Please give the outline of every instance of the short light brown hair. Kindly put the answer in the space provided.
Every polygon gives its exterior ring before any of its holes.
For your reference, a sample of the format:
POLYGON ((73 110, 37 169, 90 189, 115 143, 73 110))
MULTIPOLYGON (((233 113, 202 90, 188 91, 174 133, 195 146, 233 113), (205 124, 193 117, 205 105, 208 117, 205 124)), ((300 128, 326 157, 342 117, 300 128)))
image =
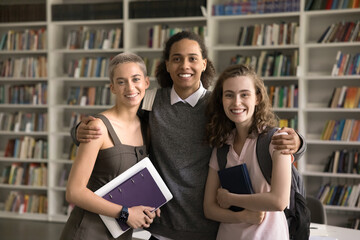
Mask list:
POLYGON ((133 53, 129 53, 123 52, 125 53, 121 53, 112 58, 109 65, 109 72, 110 82, 113 83, 114 72, 116 67, 118 64, 129 63, 137 63, 139 66, 145 77, 146 75, 147 77, 147 71, 146 66, 142 58, 139 56, 133 53))

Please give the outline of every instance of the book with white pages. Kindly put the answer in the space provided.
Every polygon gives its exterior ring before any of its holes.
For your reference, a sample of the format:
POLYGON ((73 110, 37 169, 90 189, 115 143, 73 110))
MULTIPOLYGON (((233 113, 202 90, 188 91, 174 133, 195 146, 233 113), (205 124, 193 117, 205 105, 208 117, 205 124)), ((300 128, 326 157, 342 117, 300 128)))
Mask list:
MULTIPOLYGON (((141 205, 146 206, 153 207, 157 209, 172 199, 173 196, 163 180, 153 165, 148 157, 146 157, 124 172, 97 190, 95 193, 107 200, 117 204, 127 206, 128 208, 141 205)), ((102 215, 100 215, 102 220, 114 238, 118 237, 131 228, 126 223, 118 223, 115 218, 102 215)))

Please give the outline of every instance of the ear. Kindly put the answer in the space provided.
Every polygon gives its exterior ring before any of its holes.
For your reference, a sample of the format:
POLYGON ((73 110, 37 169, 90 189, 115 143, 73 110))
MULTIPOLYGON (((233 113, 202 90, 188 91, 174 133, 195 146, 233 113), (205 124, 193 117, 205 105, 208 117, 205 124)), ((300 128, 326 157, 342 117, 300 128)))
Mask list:
POLYGON ((145 89, 148 89, 150 85, 150 81, 148 76, 146 76, 145 79, 145 89))
POLYGON ((207 66, 207 59, 203 59, 203 62, 204 66, 203 70, 204 72, 207 66))
POLYGON ((111 93, 116 94, 116 89, 115 91, 114 84, 112 83, 110 83, 110 89, 111 93))

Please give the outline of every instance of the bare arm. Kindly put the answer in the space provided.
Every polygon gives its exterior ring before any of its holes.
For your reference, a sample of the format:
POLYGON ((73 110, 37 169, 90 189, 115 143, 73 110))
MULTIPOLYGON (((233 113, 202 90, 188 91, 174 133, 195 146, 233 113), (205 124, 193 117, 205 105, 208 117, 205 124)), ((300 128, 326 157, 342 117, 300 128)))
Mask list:
POLYGON ((256 211, 281 211, 285 209, 289 202, 290 195, 291 177, 291 156, 282 154, 279 150, 275 150, 272 156, 273 162, 272 176, 271 183, 271 188, 270 192, 253 194, 236 194, 230 193, 225 189, 219 188, 217 191, 217 200, 220 206, 224 208, 227 208, 231 206, 237 206, 256 211))
POLYGON ((205 189, 204 204, 204 213, 207 218, 220 222, 233 223, 238 223, 243 222, 251 224, 260 224, 263 220, 265 214, 264 212, 256 211, 245 210, 238 212, 234 212, 228 209, 221 208, 217 202, 216 198, 217 190, 220 186, 219 178, 217 173, 214 169, 210 167, 207 180, 205 189))
MULTIPOLYGON (((88 182, 95 164, 96 157, 104 142, 105 136, 103 135, 87 143, 80 144, 76 158, 71 169, 68 181, 66 195, 66 200, 82 208, 95 213, 117 218, 122 208, 122 206, 110 202, 97 195, 89 189, 87 187, 88 182)), ((141 206, 134 207, 129 208, 129 214, 128 225, 133 228, 148 227, 156 213, 152 213, 153 208, 141 206)), ((99 125, 102 131, 106 131, 105 125, 99 120, 94 120, 90 125, 99 125)), ((159 211, 155 212, 159 214, 159 211)))

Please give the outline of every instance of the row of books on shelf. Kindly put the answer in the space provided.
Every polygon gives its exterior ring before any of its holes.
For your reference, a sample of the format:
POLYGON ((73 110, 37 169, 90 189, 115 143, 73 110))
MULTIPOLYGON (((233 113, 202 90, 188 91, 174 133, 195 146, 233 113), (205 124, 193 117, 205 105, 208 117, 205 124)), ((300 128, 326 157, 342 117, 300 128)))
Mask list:
POLYGON ((197 34, 203 38, 207 35, 207 26, 202 26, 180 27, 169 27, 168 25, 164 24, 156 24, 148 28, 148 30, 147 47, 152 48, 162 48, 165 42, 172 36, 179 32, 184 31, 189 31, 193 32, 197 34))
POLYGON ((336 56, 336 60, 333 66, 331 73, 332 76, 355 75, 360 75, 360 53, 350 54, 352 53, 343 53, 340 51, 338 51, 336 56))
POLYGON ((15 77, 38 78, 42 78, 47 77, 47 57, 43 56, 37 57, 31 57, 13 58, 9 58, 5 60, 0 60, 0 77, 15 77))
POLYGON ((299 22, 281 22, 283 23, 261 24, 257 24, 249 26, 240 26, 240 28, 237 40, 237 46, 259 46, 280 45, 299 44, 299 22))
POLYGON ((69 77, 73 77, 77 78, 82 77, 106 77, 109 75, 108 72, 108 67, 110 59, 105 57, 89 58, 91 57, 83 57, 85 58, 77 59, 69 61, 68 66, 67 73, 69 77))
POLYGON ((329 26, 326 29, 318 40, 317 42, 320 43, 342 42, 353 42, 360 41, 360 20, 356 21, 358 22, 353 22, 351 21, 347 22, 343 21, 335 23, 333 23, 329 26))
POLYGON ((343 86, 341 87, 335 87, 333 91, 330 99, 328 105, 328 107, 333 108, 350 108, 348 109, 355 108, 360 108, 360 87, 348 86, 343 86))
POLYGON ((156 71, 156 69, 159 64, 161 60, 160 58, 155 58, 149 59, 151 58, 144 57, 143 59, 147 69, 147 72, 148 76, 153 77, 155 77, 156 71))
POLYGON ((212 15, 216 16, 221 15, 235 15, 258 14, 268 13, 287 12, 292 12, 300 10, 300 0, 250 0, 248 1, 229 1, 223 4, 214 4, 212 7, 212 15))
POLYGON ((26 132, 43 131, 47 131, 47 116, 48 116, 46 112, 42 113, 32 112, 26 112, 20 111, 18 112, 0 112, 0 130, 3 131, 26 132))
POLYGON ((106 84, 102 86, 89 86, 91 87, 83 86, 69 87, 67 90, 67 104, 70 105, 78 105, 82 106, 89 105, 113 105, 115 101, 114 95, 112 94, 111 93, 109 84, 106 84))
POLYGON ((71 30, 68 34, 66 46, 67 49, 117 49, 122 47, 122 29, 118 27, 119 28, 107 29, 91 29, 87 26, 82 26, 76 30, 71 30))
POLYGON ((267 77, 276 76, 274 77, 283 76, 296 76, 296 72, 298 63, 298 50, 294 50, 291 54, 284 54, 280 52, 274 51, 276 52, 261 51, 260 56, 250 56, 236 55, 230 59, 230 64, 244 64, 252 66, 256 71, 259 76, 267 77))
POLYGON ((27 104, 38 105, 47 104, 47 83, 35 83, 37 84, 15 85, 6 84, 4 85, 0 85, 0 104, 27 104))
POLYGON ((46 195, 32 194, 25 194, 21 192, 15 191, 11 191, 7 197, 5 201, 4 208, 3 210, 5 211, 23 214, 24 213, 34 213, 45 214, 47 213, 48 205, 48 199, 46 195))
POLYGON ((59 187, 66 187, 69 174, 71 169, 71 165, 64 165, 64 166, 61 170, 59 175, 58 184, 59 187))
POLYGON ((70 129, 78 124, 82 119, 82 118, 86 116, 87 115, 82 113, 76 112, 72 112, 71 115, 70 119, 69 126, 70 129))
POLYGON ((283 118, 279 119, 279 126, 280 128, 285 127, 293 128, 293 129, 297 130, 298 128, 298 118, 296 114, 295 117, 287 119, 288 118, 283 118))
POLYGON ((321 140, 348 141, 360 141, 360 118, 359 120, 353 119, 342 119, 340 120, 327 120, 325 125, 322 131, 321 138, 321 140))
POLYGON ((355 8, 359 8, 359 0, 307 0, 305 6, 305 10, 309 11, 312 10, 331 10, 342 9, 355 8))
POLYGON ((359 195, 360 191, 360 184, 350 185, 345 184, 343 185, 332 185, 328 183, 321 186, 317 194, 317 198, 325 205, 341 206, 354 207, 360 207, 359 195))
POLYGON ((5 184, 15 185, 34 186, 47 186, 47 182, 48 172, 46 164, 42 163, 11 163, 13 164, 4 167, 1 174, 0 179, 0 183, 5 184))
POLYGON ((348 222, 347 227, 353 229, 360 230, 360 218, 352 218, 348 220, 348 222))
POLYGON ((2 3, 1 5, 0 12, 0 22, 19 22, 40 21, 46 21, 46 3, 44 2, 45 3, 16 4, 12 3, 10 4, 6 4, 2 3))
POLYGON ((48 158, 48 144, 47 140, 43 139, 36 139, 33 137, 27 136, 25 136, 20 138, 10 139, 8 140, 6 146, 5 145, 4 157, 9 157, 25 159, 44 159, 48 158))
POLYGON ((270 102, 273 108, 297 108, 298 106, 298 86, 294 84, 292 84, 288 86, 265 86, 268 90, 268 94, 270 102))
POLYGON ((180 1, 166 0, 154 0, 150 1, 146 0, 139 1, 129 1, 129 18, 152 18, 175 17, 203 16, 201 7, 206 7, 206 0, 184 0, 180 1))
POLYGON ((356 174, 360 174, 360 167, 359 150, 357 149, 352 149, 350 150, 344 149, 340 150, 337 150, 332 152, 332 153, 328 158, 327 164, 325 165, 324 172, 337 173, 345 173, 356 174))
POLYGON ((51 5, 51 11, 52 21, 60 21, 83 20, 94 20, 117 19, 123 19, 123 1, 119 2, 104 2, 94 3, 90 2, 78 3, 60 3, 51 5))
POLYGON ((42 28, 38 29, 34 29, 16 30, 9 30, 1 35, 0 40, 0 50, 9 50, 7 51, 16 50, 43 50, 47 49, 47 33, 46 28, 42 28))
POLYGON ((69 160, 75 160, 78 148, 78 146, 76 144, 72 143, 71 144, 68 157, 69 160))

